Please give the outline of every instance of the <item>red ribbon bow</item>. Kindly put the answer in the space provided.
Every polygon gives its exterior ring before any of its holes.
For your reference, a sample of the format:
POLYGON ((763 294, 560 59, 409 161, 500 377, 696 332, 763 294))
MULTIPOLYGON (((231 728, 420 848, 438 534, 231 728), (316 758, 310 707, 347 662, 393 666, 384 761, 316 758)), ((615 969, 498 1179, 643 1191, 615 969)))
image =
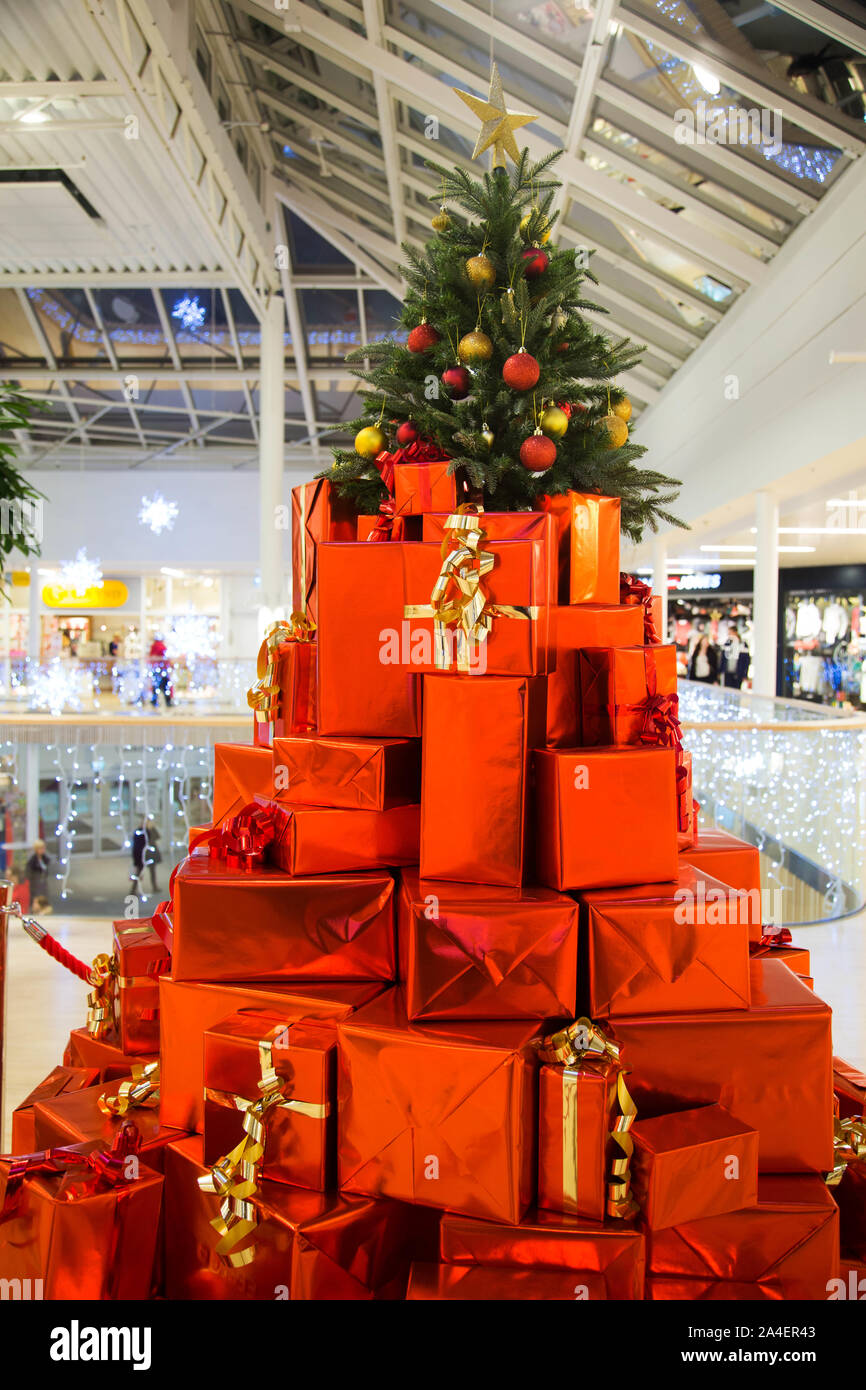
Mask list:
POLYGON ((643 609, 644 631, 644 642, 648 644, 657 644, 661 639, 656 630, 652 610, 652 604, 653 594, 651 586, 632 575, 620 573, 620 602, 626 605, 641 605, 643 609))
POLYGON ((792 943, 792 936, 790 929, 786 926, 769 923, 763 925, 760 946, 767 948, 787 946, 792 943))
MULTIPOLYGON (((263 805, 253 802, 248 804, 221 827, 200 837, 207 840, 209 856, 225 863, 229 867, 249 873, 263 864, 268 846, 272 843, 276 835, 276 820, 273 810, 263 805)), ((190 847, 195 848, 198 840, 190 847)))
MULTIPOLYGON (((96 1175, 98 1182, 115 1187, 129 1180, 124 1171, 127 1158, 140 1152, 143 1137, 133 1121, 125 1121, 115 1136, 111 1148, 83 1154, 71 1146, 53 1148, 32 1154, 8 1158, 9 1168, 0 1220, 6 1219, 16 1210, 26 1181, 40 1175, 50 1177, 61 1176, 76 1168, 89 1170, 96 1175)), ((69 1192, 69 1198, 83 1194, 83 1187, 80 1193, 69 1192)))
POLYGON ((369 542, 384 542, 390 540, 395 516, 394 481, 395 467, 407 463, 421 463, 446 462, 440 448, 432 442, 420 439, 391 453, 383 449, 375 458, 375 463, 389 494, 380 504, 377 520, 368 538, 369 542))

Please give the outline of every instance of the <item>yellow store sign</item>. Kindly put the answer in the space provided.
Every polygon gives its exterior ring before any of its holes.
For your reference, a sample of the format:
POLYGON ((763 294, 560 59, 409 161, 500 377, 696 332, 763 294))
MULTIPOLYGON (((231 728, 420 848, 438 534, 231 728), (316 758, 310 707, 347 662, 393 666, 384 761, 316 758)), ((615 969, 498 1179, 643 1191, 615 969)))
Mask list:
POLYGON ((120 580, 105 580, 101 586, 91 587, 79 593, 61 584, 54 584, 43 587, 41 597, 46 607, 57 609, 84 610, 118 608, 126 603, 129 595, 127 586, 120 580))

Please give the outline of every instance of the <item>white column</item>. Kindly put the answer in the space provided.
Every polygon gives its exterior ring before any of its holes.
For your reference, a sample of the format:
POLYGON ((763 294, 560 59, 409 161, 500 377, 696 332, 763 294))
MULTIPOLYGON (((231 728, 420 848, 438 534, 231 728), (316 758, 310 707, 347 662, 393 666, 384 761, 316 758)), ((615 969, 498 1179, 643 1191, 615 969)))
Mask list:
POLYGON ((25 836, 27 844, 27 858, 35 840, 39 838, 39 769, 40 745, 35 743, 27 743, 26 748, 25 773, 25 836))
POLYGON ((757 694, 774 697, 776 693, 778 627, 778 537, 779 507, 777 498, 767 490, 756 493, 756 555, 754 577, 753 670, 753 689, 757 694))
POLYGON ((28 655, 32 661, 38 663, 40 656, 41 626, 40 580, 35 562, 30 569, 30 579, 28 595, 28 655))
POLYGON ((667 556, 668 551, 667 542, 665 536, 655 536, 652 541, 652 586, 654 593, 661 598, 661 636, 663 641, 667 640, 668 620, 667 556))
POLYGON ((259 426, 259 472, 261 605, 273 614, 287 605, 283 567, 283 530, 278 525, 278 510, 283 502, 284 434, 284 343, 285 305, 282 297, 275 294, 264 312, 261 327, 259 426))

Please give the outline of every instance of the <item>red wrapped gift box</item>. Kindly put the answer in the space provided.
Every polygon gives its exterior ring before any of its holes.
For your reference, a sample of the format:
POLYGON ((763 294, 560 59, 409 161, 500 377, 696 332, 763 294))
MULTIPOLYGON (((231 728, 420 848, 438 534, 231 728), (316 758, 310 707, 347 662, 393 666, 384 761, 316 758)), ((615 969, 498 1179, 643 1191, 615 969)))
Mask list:
POLYGON ((603 1277, 596 1272, 583 1272, 469 1265, 450 1265, 418 1262, 412 1265, 406 1301, 437 1300, 470 1301, 597 1301, 607 1299, 607 1294, 603 1277))
POLYGON ((265 638, 257 660, 257 682, 248 692, 248 704, 254 710, 253 739, 255 748, 269 749, 273 737, 307 733, 317 728, 317 644, 312 638, 312 630, 295 624, 290 628, 280 623, 277 637, 265 638), (277 640, 281 633, 285 640, 277 640))
MULTIPOLYGON (((421 541, 421 519, 407 516, 394 516, 390 524, 390 533, 388 539, 393 542, 398 542, 406 540, 421 541)), ((372 533, 377 529, 381 514, 369 515, 359 514, 357 518, 357 533, 356 538, 358 542, 369 542, 372 533)))
POLYGON ((294 804, 382 812, 394 806, 418 803, 420 799, 420 741, 407 739, 360 739, 336 738, 320 735, 275 739, 273 751, 274 793, 277 800, 294 804))
POLYGON ((398 805, 382 811, 358 810, 268 802, 256 800, 273 814, 276 834, 267 851, 268 861, 285 874, 296 876, 328 875, 343 871, 357 872, 418 863, 420 841, 420 805, 398 805))
POLYGON ((644 741, 657 741, 665 746, 671 746, 669 734, 656 737, 656 705, 675 710, 677 691, 676 649, 672 644, 626 648, 582 648, 577 659, 581 703, 582 741, 585 745, 634 745, 644 741))
POLYGON ((751 961, 751 1008, 724 1012, 615 1018, 611 1029, 621 1046, 623 1062, 629 1069, 629 1084, 641 1117, 704 1104, 721 1103, 744 1123, 760 1131, 760 1172, 828 1172, 833 1164, 830 1009, 780 962, 764 959, 751 961))
POLYGON ((638 1120, 630 1130, 634 1145, 632 1160, 632 1186, 646 1226, 653 1231, 751 1207, 757 1203, 758 1179, 758 1133, 731 1115, 723 1106, 714 1105, 638 1120))
POLYGON ((186 1130, 201 1129, 203 1125, 203 1040, 206 1030, 236 1011, 248 1008, 274 1010, 289 1022, 304 1020, 333 1021, 346 1017, 356 1008, 374 998, 382 990, 379 984, 306 984, 302 986, 225 984, 177 981, 164 976, 160 983, 161 1007, 161 1116, 163 1124, 186 1130))
POLYGON ((144 1064, 157 1059, 158 1053, 138 1054, 125 1053, 117 1041, 92 1037, 86 1028, 72 1030, 63 1055, 63 1066, 98 1070, 102 1081, 122 1080, 130 1075, 135 1064, 144 1064))
POLYGON ((580 894, 587 949, 588 1012, 594 1019, 630 1015, 746 1009, 749 1004, 748 924, 738 920, 738 902, 729 905, 727 887, 689 865, 682 866, 674 884, 597 890, 580 894))
POLYGON ((559 890, 615 886, 626 883, 650 883, 670 881, 676 878, 677 852, 676 769, 674 750, 659 748, 584 748, 568 750, 541 750, 534 753, 536 818, 536 874, 541 882, 559 890))
POLYGON ((356 537, 356 524, 350 503, 338 499, 328 479, 317 479, 292 488, 292 579, 293 609, 303 613, 314 622, 318 622, 317 553, 320 543, 328 541, 354 541, 356 537))
POLYGON ((765 938, 763 943, 754 942, 749 945, 753 957, 769 958, 781 961, 811 988, 815 988, 811 970, 810 951, 806 948, 791 944, 776 944, 781 938, 765 938))
POLYGON ((833 1085, 840 1117, 845 1118, 866 1113, 866 1075, 858 1069, 840 1058, 833 1056, 833 1085))
POLYGON ((641 609, 619 604, 586 603, 555 607, 551 614, 551 639, 554 657, 547 685, 547 746, 573 748, 581 742, 580 714, 580 698, 578 680, 578 653, 584 647, 633 647, 643 640, 643 614, 641 609))
POLYGON ((573 899, 542 887, 500 888, 418 878, 417 874, 404 871, 397 902, 400 973, 405 982, 408 1017, 412 1020, 548 1018, 574 1014, 577 974, 577 909, 573 899))
POLYGON ((115 956, 117 961, 118 1017, 121 1048, 130 1055, 153 1054, 159 1047, 159 977, 170 969, 170 954, 163 941, 154 929, 152 919, 119 919, 113 923, 115 956))
POLYGON ((12 1112, 12 1151, 16 1154, 27 1154, 37 1150, 35 1135, 35 1105, 40 1102, 98 1085, 101 1079, 101 1071, 97 1068, 74 1067, 61 1065, 55 1068, 12 1112))
POLYGON ((571 491, 563 494, 538 498, 539 507, 554 517, 559 538, 559 602, 575 604, 582 603, 615 604, 619 601, 620 585, 619 553, 621 499, 571 491))
POLYGON ((207 1177, 200 1138, 189 1138, 169 1146, 166 1155, 166 1293, 169 1300, 258 1300, 347 1301, 403 1297, 414 1248, 430 1244, 429 1234, 422 1225, 423 1217, 398 1203, 323 1193, 263 1180, 255 1198, 254 1259, 235 1269, 216 1253, 218 1237, 210 1223, 219 1214, 219 1198, 200 1189, 198 1179, 207 1177))
POLYGON ((453 512, 457 504, 456 478, 449 470, 450 459, 399 463, 393 467, 393 486, 396 517, 418 515, 429 512, 453 512))
POLYGON ((126 1121, 132 1121, 141 1135, 140 1156, 150 1169, 163 1172, 165 1146, 183 1137, 184 1131, 162 1125, 157 1104, 145 1106, 134 1105, 122 1114, 106 1114, 100 1107, 100 1098, 117 1104, 117 1098, 123 1087, 129 1087, 129 1082, 114 1081, 108 1084, 38 1102, 35 1108, 34 1123, 37 1148, 44 1149, 72 1145, 97 1143, 100 1148, 109 1148, 126 1121))
POLYGON ((143 1300, 149 1297, 159 1234, 163 1178, 142 1163, 131 1163, 126 1154, 135 1150, 120 1146, 112 1156, 103 1153, 99 1145, 85 1144, 62 1150, 0 1160, 0 1278, 25 1287, 33 1298, 70 1301, 143 1300))
MULTIPOLYGON (((498 512, 484 511, 480 521, 488 539, 494 541, 528 540, 541 542, 544 546, 545 560, 544 567, 547 578, 547 597, 545 601, 551 607, 557 603, 558 577, 558 533, 553 517, 543 512, 498 512)), ((440 548, 448 533, 449 513, 427 513, 423 518, 422 541, 436 543, 440 548)))
POLYGON ((261 1009, 237 1012, 204 1032, 204 1084, 205 1088, 203 1162, 209 1168, 244 1142, 246 1117, 249 1112, 264 1126, 264 1152, 261 1162, 261 1177, 323 1191, 333 1185, 336 1129, 336 1034, 333 1025, 287 1021, 279 1014, 261 1009), (273 1104, 262 1095, 269 1060, 278 1079, 280 1099, 273 1104), (256 1109, 257 1103, 266 1107, 260 1116, 256 1109))
POLYGON ((693 797, 692 754, 681 749, 679 757, 677 789, 678 799, 678 850, 681 852, 695 846, 697 831, 697 807, 693 797))
POLYGON ((647 1233, 648 1274, 655 1275, 755 1283, 790 1300, 802 1299, 827 1300, 829 1281, 839 1276, 838 1213, 826 1187, 819 1177, 774 1175, 760 1178, 755 1206, 647 1233))
POLYGON ((640 1300, 644 1297, 645 1274, 645 1245, 643 1233, 627 1222, 613 1221, 602 1224, 548 1211, 530 1211, 517 1227, 445 1212, 440 1223, 440 1256, 446 1264, 533 1270, 565 1270, 580 1275, 594 1272, 603 1276, 608 1300, 640 1300))
POLYGON ((214 747, 213 826, 219 827, 249 804, 257 794, 267 797, 273 796, 273 759, 270 747, 258 747, 244 744, 216 743, 214 747))
POLYGON ((393 908, 393 880, 387 872, 334 874, 295 878, 277 869, 238 870, 199 851, 182 862, 174 881, 174 943, 172 969, 174 979, 214 981, 392 980, 395 972, 393 908))
POLYGON ((534 1174, 535 1064, 530 1042, 537 1026, 518 1022, 416 1024, 408 1022, 401 990, 391 990, 339 1025, 339 1171, 341 1191, 379 1195, 516 1223, 531 1200, 534 1174))
POLYGON ((760 859, 759 851, 752 845, 716 827, 698 829, 695 845, 681 852, 684 860, 721 882, 745 894, 743 901, 749 904, 748 915, 750 940, 760 942, 762 931, 760 859))
POLYGON ((543 683, 519 677, 435 676, 425 676, 420 872, 422 877, 518 887, 523 882, 530 823, 528 813, 530 751, 544 742, 543 683), (460 781, 467 776, 471 781, 465 795, 460 795, 460 781))

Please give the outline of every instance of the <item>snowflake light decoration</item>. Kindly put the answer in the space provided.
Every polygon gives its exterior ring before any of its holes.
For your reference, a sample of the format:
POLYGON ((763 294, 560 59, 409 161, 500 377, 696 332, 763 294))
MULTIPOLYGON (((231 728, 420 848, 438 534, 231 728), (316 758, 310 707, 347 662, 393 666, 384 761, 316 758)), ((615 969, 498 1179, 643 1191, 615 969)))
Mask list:
POLYGON ((140 524, 147 526, 154 534, 159 535, 164 531, 171 531, 179 513, 179 507, 176 502, 165 499, 158 491, 152 497, 142 496, 138 517, 140 524))
POLYGON ((214 658, 221 636, 213 632, 213 621, 210 617, 190 612, 172 617, 165 638, 168 656, 173 659, 184 657, 189 661, 202 658, 214 658))
POLYGON ((186 295, 177 301, 172 310, 172 317, 179 320, 182 327, 189 330, 193 330, 202 327, 206 319, 207 313, 206 307, 200 304, 198 297, 186 295))
POLYGON ((77 552, 74 559, 63 563, 61 567, 61 579, 65 588, 77 596, 82 595, 89 589, 102 587, 104 577, 99 560, 87 558, 86 548, 82 547, 77 552))
POLYGON ((58 716, 65 710, 80 712, 82 708, 82 673, 77 667, 66 665, 56 658, 43 666, 38 666, 31 670, 28 681, 29 708, 39 710, 44 710, 53 716, 58 716))

